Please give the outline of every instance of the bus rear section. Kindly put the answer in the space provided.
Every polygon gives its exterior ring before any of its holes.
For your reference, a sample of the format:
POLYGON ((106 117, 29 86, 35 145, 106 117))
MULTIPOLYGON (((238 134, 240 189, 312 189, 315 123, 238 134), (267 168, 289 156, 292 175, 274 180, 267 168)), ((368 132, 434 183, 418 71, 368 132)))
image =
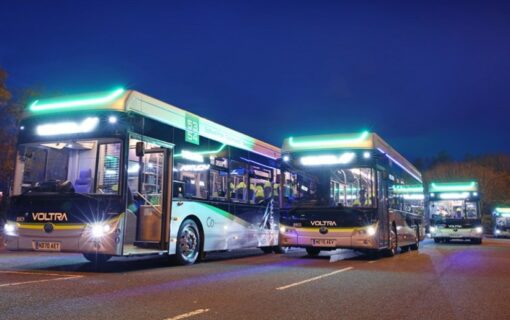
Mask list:
POLYGON ((430 228, 429 226, 430 235, 436 243, 445 242, 449 242, 453 240, 466 240, 476 244, 481 244, 483 236, 483 229, 481 221, 480 202, 480 197, 477 183, 473 181, 468 182, 432 182, 428 188, 428 203, 427 205, 430 228))

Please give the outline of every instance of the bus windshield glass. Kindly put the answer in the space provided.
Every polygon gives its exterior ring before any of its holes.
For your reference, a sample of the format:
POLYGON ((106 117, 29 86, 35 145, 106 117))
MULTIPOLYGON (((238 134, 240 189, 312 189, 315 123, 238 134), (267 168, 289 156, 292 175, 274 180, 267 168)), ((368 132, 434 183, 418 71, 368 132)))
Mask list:
POLYGON ((63 191, 90 194, 119 194, 121 147, 121 141, 116 139, 102 139, 88 140, 60 140, 49 142, 23 144, 18 147, 17 170, 14 183, 14 194, 63 191))
POLYGON ((375 176, 374 170, 370 168, 322 168, 307 169, 306 171, 298 171, 294 173, 285 172, 285 183, 283 196, 286 207, 294 207, 306 205, 316 205, 334 207, 339 206, 355 208, 374 208, 376 203, 375 176))
POLYGON ((433 221, 438 222, 442 222, 454 220, 473 220, 480 219, 480 214, 478 210, 477 202, 460 200, 450 200, 446 201, 436 201, 431 204, 431 216, 433 221))

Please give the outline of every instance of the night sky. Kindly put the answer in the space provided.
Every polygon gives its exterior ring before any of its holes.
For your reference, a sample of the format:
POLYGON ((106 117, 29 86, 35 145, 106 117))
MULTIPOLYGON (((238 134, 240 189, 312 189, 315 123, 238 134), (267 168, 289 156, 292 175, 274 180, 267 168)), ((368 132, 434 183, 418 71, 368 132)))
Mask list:
POLYGON ((410 158, 430 156, 444 149, 460 159, 466 154, 510 152, 510 2, 425 1, 421 3, 380 1, 345 4, 340 1, 142 1, 5 1, 0 2, 0 64, 10 75, 7 85, 11 90, 29 87, 42 87, 46 93, 75 93, 109 90, 119 86, 137 90, 278 146, 286 136, 359 131, 365 129, 375 131, 402 153, 410 158))

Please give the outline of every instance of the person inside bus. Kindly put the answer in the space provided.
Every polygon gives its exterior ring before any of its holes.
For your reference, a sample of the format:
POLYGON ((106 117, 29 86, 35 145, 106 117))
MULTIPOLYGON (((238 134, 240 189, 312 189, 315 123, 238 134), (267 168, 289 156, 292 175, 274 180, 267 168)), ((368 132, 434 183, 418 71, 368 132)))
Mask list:
POLYGON ((456 210, 455 217, 457 219, 462 219, 463 217, 461 208, 457 208, 456 210))
POLYGON ((246 184, 242 179, 237 185, 235 189, 235 198, 239 200, 246 200, 247 190, 246 184))
POLYGON ((255 204, 257 204, 263 201, 264 201, 265 197, 265 193, 264 188, 260 183, 256 185, 255 190, 255 204))
POLYGON ((364 207, 369 206, 371 205, 370 201, 366 196, 366 190, 362 188, 359 192, 359 196, 353 203, 353 207, 364 207))

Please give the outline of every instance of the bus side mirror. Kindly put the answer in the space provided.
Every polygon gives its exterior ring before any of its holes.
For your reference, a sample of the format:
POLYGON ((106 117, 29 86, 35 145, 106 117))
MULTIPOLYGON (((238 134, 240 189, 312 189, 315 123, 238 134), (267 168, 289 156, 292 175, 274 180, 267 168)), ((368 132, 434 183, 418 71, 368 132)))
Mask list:
POLYGON ((144 153, 145 147, 143 142, 137 142, 136 145, 136 156, 139 157, 143 157, 144 155, 144 153))

